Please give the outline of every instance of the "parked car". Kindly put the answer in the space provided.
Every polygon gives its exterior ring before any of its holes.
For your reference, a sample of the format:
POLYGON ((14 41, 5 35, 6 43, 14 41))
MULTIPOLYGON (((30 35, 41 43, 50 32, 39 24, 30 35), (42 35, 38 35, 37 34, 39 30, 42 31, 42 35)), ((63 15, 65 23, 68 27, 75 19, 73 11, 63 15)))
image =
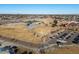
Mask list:
POLYGON ((78 44, 79 42, 79 35, 75 38, 74 39, 72 42, 76 44, 78 44))

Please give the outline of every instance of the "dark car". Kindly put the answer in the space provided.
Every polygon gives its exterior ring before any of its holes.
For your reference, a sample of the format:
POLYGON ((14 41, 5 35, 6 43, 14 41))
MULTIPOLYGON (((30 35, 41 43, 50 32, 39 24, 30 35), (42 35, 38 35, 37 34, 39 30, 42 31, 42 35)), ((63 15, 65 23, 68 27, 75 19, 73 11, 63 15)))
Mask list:
POLYGON ((76 44, 78 44, 79 42, 79 35, 75 38, 74 39, 72 42, 76 44))

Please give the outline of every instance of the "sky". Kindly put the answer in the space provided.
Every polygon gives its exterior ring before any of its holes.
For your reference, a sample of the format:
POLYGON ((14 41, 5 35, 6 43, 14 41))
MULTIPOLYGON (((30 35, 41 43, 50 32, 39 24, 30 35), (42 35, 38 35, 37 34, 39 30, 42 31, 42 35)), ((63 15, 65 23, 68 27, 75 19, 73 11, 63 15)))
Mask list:
POLYGON ((0 14, 79 14, 79 4, 0 4, 0 14))

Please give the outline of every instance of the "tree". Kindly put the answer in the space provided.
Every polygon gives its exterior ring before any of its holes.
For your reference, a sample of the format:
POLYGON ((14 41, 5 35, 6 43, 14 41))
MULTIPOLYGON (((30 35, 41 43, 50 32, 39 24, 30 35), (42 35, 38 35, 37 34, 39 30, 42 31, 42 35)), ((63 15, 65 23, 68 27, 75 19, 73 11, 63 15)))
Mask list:
POLYGON ((57 26, 57 22, 58 24, 57 20, 54 20, 52 26, 52 27, 57 26))

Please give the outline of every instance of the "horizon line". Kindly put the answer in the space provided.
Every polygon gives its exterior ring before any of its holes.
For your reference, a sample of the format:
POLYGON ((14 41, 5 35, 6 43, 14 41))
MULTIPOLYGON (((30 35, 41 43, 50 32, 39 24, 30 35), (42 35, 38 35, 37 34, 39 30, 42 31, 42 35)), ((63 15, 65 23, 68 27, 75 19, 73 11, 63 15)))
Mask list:
POLYGON ((28 14, 16 13, 0 13, 0 15, 79 15, 79 14, 28 14))

